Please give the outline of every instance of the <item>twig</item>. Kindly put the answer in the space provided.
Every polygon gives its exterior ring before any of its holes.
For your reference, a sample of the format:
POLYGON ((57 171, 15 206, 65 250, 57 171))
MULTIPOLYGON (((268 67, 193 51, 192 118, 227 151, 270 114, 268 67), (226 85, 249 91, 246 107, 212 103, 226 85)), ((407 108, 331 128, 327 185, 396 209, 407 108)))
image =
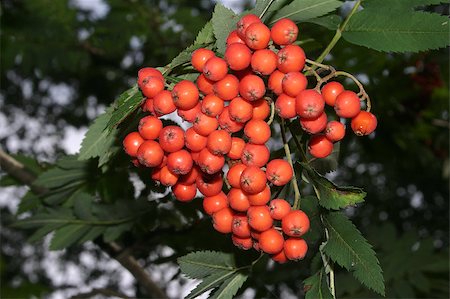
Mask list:
MULTIPOLYGON (((114 258, 135 277, 138 282, 146 291, 147 295, 152 296, 152 298, 168 298, 165 294, 151 278, 144 268, 141 267, 136 259, 127 251, 122 250, 118 244, 114 243, 104 243, 99 241, 95 243, 114 258)), ((35 194, 40 195, 44 194, 47 190, 39 187, 33 186, 33 183, 36 178, 36 175, 28 169, 21 163, 0 149, 0 165, 3 171, 4 171, 10 175, 19 182, 30 187, 30 188, 35 194)))

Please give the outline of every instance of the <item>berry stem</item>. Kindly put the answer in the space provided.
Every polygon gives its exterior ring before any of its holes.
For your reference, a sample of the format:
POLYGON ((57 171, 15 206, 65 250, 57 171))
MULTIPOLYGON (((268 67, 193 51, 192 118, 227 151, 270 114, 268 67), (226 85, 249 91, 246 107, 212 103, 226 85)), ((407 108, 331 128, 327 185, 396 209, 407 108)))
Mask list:
POLYGON ((329 54, 336 44, 340 39, 342 35, 342 33, 345 29, 350 19, 353 15, 358 9, 360 5, 362 0, 358 0, 355 4, 350 12, 345 19, 338 28, 333 38, 328 45, 316 60, 317 63, 321 63, 328 54, 329 54))
POLYGON ((289 163, 291 166, 293 170, 293 175, 291 180, 291 184, 293 185, 295 197, 294 198, 293 208, 295 209, 299 209, 300 207, 301 196, 300 193, 295 172, 295 170, 292 159, 291 153, 286 136, 285 124, 284 119, 281 119, 280 126, 282 139, 284 146, 285 153, 289 163))
MULTIPOLYGON (((329 257, 324 253, 322 249, 324 245, 328 242, 329 238, 329 233, 327 228, 325 228, 326 242, 322 243, 319 250, 322 258, 323 263, 325 270, 329 277, 329 287, 333 298, 336 298, 335 285, 335 277, 333 263, 331 262, 329 257)), ((323 217, 321 214, 320 217, 323 226, 323 217)))
POLYGON ((267 122, 268 125, 270 126, 272 123, 274 119, 275 112, 275 108, 274 103, 271 99, 270 101, 270 116, 268 121, 267 122))

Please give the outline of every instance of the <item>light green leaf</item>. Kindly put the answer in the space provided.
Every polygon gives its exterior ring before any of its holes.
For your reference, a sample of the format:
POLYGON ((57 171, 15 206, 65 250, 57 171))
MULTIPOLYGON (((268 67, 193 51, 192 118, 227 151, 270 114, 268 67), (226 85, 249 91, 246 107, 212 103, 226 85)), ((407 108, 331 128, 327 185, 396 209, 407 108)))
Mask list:
POLYGON ((235 273, 233 277, 229 278, 225 281, 222 284, 212 295, 210 298, 213 299, 232 299, 247 279, 248 275, 238 272, 239 273, 235 273))
POLYGON ((445 47, 450 44, 449 35, 449 21, 448 17, 426 12, 412 10, 415 6, 436 3, 436 1, 422 1, 396 0, 394 1, 369 1, 364 9, 354 14, 350 20, 342 34, 343 38, 352 43, 374 49, 379 51, 392 52, 416 52, 445 47))
POLYGON ((136 85, 121 94, 118 99, 116 99, 113 105, 114 109, 111 114, 111 116, 106 126, 107 131, 110 132, 128 116, 138 108, 139 108, 143 100, 143 96, 136 85))
POLYGON ((77 225, 71 225, 65 226, 57 230, 56 231, 51 241, 50 246, 50 250, 58 250, 63 249, 75 243, 84 235, 88 232, 90 228, 84 225, 79 224, 77 225))
POLYGON ((284 7, 276 12, 270 20, 270 24, 273 24, 279 20, 283 18, 289 18, 297 23, 316 18, 324 15, 328 13, 333 11, 342 5, 342 1, 332 0, 294 0, 292 3, 284 7))
POLYGON ((186 275, 191 278, 202 278, 212 274, 218 271, 233 271, 235 263, 234 257, 232 254, 220 252, 212 251, 199 251, 197 252, 190 253, 178 259, 178 263, 180 266, 182 272, 186 275))
POLYGON ((212 22, 210 21, 208 21, 200 31, 197 36, 194 42, 194 45, 204 45, 212 43, 215 41, 213 30, 212 22))
POLYGON ((381 268, 373 250, 371 246, 349 219, 340 212, 331 212, 323 217, 323 223, 327 229, 330 237, 323 247, 323 252, 335 262, 352 272, 355 278, 359 280, 364 285, 378 293, 384 296, 385 290, 384 281, 381 268))
POLYGON ((301 163, 305 170, 309 179, 312 184, 315 191, 316 195, 319 200, 319 204, 323 207, 327 209, 335 209, 335 210, 347 207, 348 206, 363 202, 366 194, 362 189, 354 187, 341 187, 337 186, 314 170, 311 166, 305 163, 301 163))
POLYGON ((212 17, 211 21, 212 21, 213 30, 216 40, 216 45, 218 53, 223 54, 225 51, 226 44, 226 40, 230 32, 236 29, 236 23, 238 22, 239 18, 233 11, 218 3, 215 7, 212 17))
POLYGON ((328 286, 327 280, 327 276, 323 268, 316 273, 308 278, 304 280, 304 287, 306 291, 305 299, 332 299, 333 297, 328 286))
POLYGON ((256 0, 255 7, 254 9, 249 12, 259 16, 262 14, 265 9, 266 11, 263 17, 262 16, 262 21, 265 22, 265 20, 270 19, 270 17, 273 13, 274 12, 278 10, 289 2, 289 0, 256 0), (268 7, 268 9, 265 8, 268 7))

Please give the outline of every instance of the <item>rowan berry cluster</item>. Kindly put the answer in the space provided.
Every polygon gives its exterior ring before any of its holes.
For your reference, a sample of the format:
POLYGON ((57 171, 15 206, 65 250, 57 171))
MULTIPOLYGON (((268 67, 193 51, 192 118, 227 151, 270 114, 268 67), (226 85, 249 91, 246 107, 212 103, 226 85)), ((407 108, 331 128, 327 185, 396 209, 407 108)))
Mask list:
POLYGON ((138 85, 145 98, 142 109, 150 114, 140 120, 138 130, 127 135, 123 142, 125 152, 133 158, 135 164, 152 168, 152 179, 172 188, 172 192, 178 200, 186 202, 193 200, 199 191, 204 196, 203 207, 206 214, 211 215, 215 230, 224 233, 232 233, 232 240, 235 245, 246 250, 253 248, 271 255, 274 261, 283 262, 302 259, 307 251, 307 243, 300 237, 307 232, 310 225, 308 217, 302 210, 293 210, 287 200, 279 198, 272 199, 271 187, 284 185, 291 181, 293 174, 292 164, 282 159, 270 159, 270 153, 266 144, 271 136, 271 96, 277 95, 274 107, 281 118, 289 119, 299 116, 303 130, 313 135, 309 142, 309 152, 316 157, 325 157, 331 153, 334 144, 345 136, 345 126, 337 121, 328 121, 325 111, 325 103, 333 106, 339 117, 352 118, 352 129, 359 134, 370 134, 375 128, 370 112, 361 111, 359 97, 351 91, 345 91, 339 82, 329 82, 319 92, 315 89, 307 89, 308 81, 303 72, 306 57, 302 48, 292 43, 297 40, 298 28, 290 19, 280 19, 270 29, 255 15, 249 14, 240 19, 235 30, 229 34, 223 59, 217 56, 212 50, 204 48, 197 49, 191 56, 191 66, 200 73, 195 83, 188 80, 177 82, 171 90, 166 89, 165 77, 155 68, 142 68, 138 74, 138 85), (174 112, 191 125, 186 131, 175 125, 164 126, 159 117, 174 112))

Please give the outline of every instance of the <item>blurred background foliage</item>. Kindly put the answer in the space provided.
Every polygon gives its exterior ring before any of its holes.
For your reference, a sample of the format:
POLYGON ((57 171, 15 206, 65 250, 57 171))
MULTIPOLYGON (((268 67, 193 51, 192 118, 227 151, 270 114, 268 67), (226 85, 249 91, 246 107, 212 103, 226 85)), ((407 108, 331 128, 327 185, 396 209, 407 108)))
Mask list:
MULTIPOLYGON (((52 162, 69 151, 71 135, 81 135, 96 116, 100 113, 122 92, 134 84, 137 72, 142 66, 163 66, 193 41, 197 33, 211 16, 214 3, 206 0, 168 0, 164 1, 98 0, 2 0, 1 5, 1 39, 0 140, 2 148, 11 153, 37 157, 41 162, 52 162)), ((365 204, 347 210, 353 221, 373 245, 384 271, 388 298, 448 298, 449 192, 449 49, 413 54, 382 53, 349 44, 341 40, 324 62, 354 74, 364 83, 372 101, 379 123, 376 133, 368 139, 349 135, 341 144, 338 170, 328 174, 336 183, 361 187, 368 193, 365 204)), ((140 296, 139 288, 121 283, 123 276, 116 264, 107 267, 108 257, 92 244, 71 247, 63 252, 47 252, 48 242, 29 244, 27 232, 8 226, 14 219, 23 188, 8 187, 1 190, 1 250, 0 263, 1 285, 0 298, 39 297, 44 294, 59 298, 93 285, 101 285, 135 296, 140 296), (74 280, 59 279, 48 269, 53 260, 63 275, 80 276, 74 280)), ((212 231, 210 224, 193 215, 193 206, 180 206, 175 209, 185 213, 188 225, 176 222, 169 212, 161 214, 162 229, 152 232, 145 230, 125 235, 121 241, 132 248, 150 270, 160 273, 156 278, 174 299, 180 296, 180 290, 173 292, 174 282, 185 285, 177 270, 170 272, 163 265, 173 266, 176 257, 198 248, 231 249, 229 240, 212 231)), ((258 270, 246 284, 251 290, 242 290, 246 296, 261 298, 288 298, 302 293, 302 279, 310 274, 302 263, 275 266, 276 275, 264 275, 265 269, 258 270)), ((314 59, 332 38, 333 32, 312 24, 301 24, 300 39, 306 41, 304 48, 309 58, 314 59)), ((337 273, 336 289, 339 298, 366 298, 377 297, 344 273, 337 273)), ((224 1, 240 11, 251 6, 251 1, 224 1)), ((429 9, 448 16, 449 5, 438 5, 429 9)))

